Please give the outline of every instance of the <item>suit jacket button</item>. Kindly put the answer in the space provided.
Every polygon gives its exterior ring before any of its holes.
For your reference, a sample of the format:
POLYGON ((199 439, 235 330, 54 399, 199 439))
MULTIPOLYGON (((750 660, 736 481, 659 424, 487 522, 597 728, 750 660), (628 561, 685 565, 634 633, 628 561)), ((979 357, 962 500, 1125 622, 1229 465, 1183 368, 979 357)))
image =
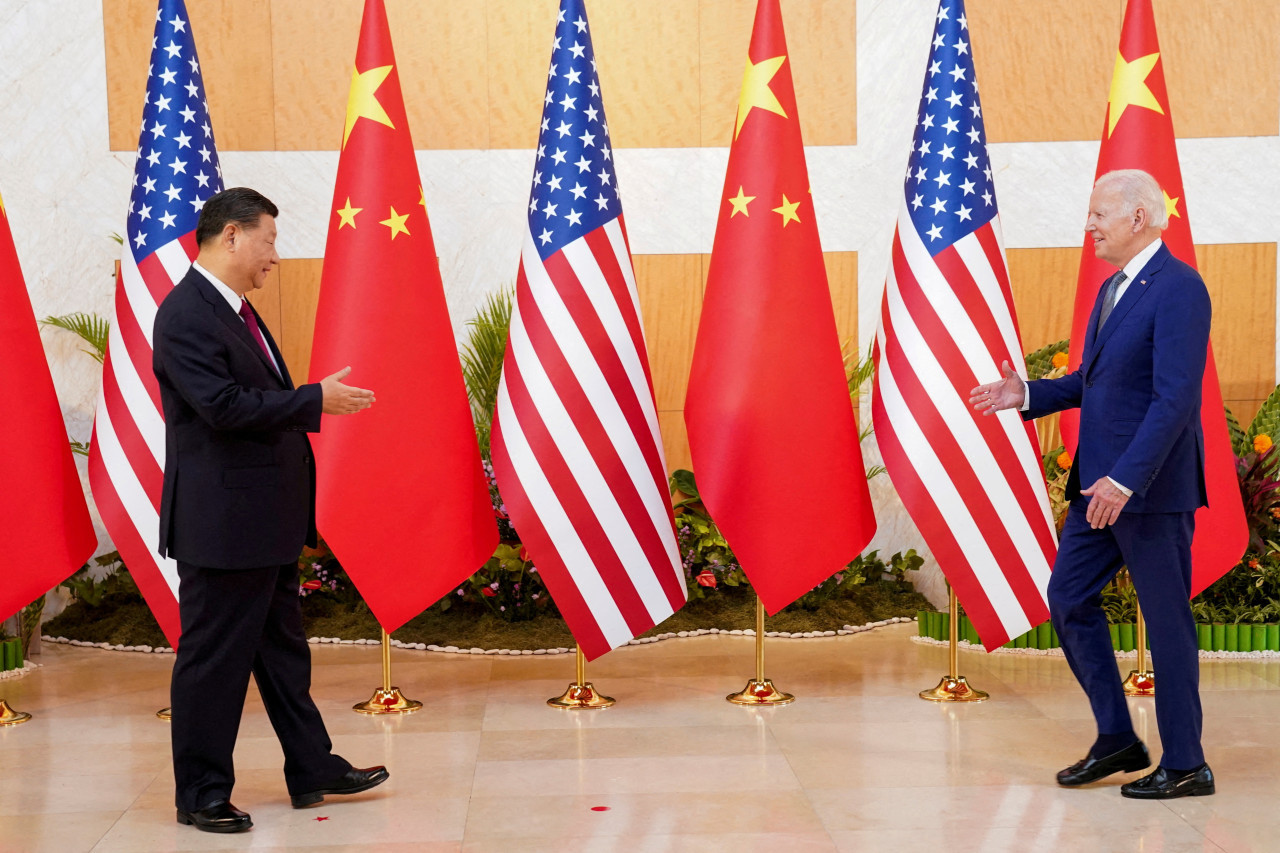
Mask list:
POLYGON ((1091 380, 1087 380, 1085 384, 1087 388, 1088 387, 1092 387, 1093 386, 1093 382, 1091 380))

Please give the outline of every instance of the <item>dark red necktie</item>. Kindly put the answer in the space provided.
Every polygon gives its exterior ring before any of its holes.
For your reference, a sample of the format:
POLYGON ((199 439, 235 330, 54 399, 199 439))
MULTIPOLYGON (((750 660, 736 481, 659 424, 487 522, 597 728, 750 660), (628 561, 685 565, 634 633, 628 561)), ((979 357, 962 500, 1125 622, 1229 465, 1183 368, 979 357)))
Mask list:
POLYGON ((274 367, 275 363, 274 359, 265 341, 256 318, 247 300, 242 300, 239 312, 246 324, 251 334, 266 356, 269 363, 274 367))

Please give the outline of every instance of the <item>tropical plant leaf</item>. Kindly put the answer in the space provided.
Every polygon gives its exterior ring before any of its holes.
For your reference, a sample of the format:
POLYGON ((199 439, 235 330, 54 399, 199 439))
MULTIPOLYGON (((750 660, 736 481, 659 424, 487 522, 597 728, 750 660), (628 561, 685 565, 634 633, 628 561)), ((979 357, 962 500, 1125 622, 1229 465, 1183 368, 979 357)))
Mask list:
POLYGON ((467 323, 470 328, 466 341, 460 349, 461 365, 481 452, 488 460, 490 449, 490 431, 506 348, 513 302, 511 289, 504 289, 490 295, 476 316, 467 323))
POLYGON ((1277 386, 1264 402, 1258 411, 1245 434, 1246 441, 1245 446, 1246 452, 1252 449, 1254 439, 1259 435, 1264 434, 1270 437, 1274 442, 1279 437, 1280 427, 1280 386, 1277 386))
POLYGON ((1025 360, 1027 375, 1029 380, 1036 380, 1042 378, 1054 369, 1052 362, 1053 357, 1059 353, 1067 353, 1069 348, 1069 338, 1056 343, 1048 345, 1026 355, 1025 360))
POLYGON ((96 314, 77 312, 72 314, 46 317, 40 322, 44 325, 49 325, 69 331, 77 335, 91 347, 83 350, 100 363, 104 362, 110 325, 108 320, 96 314))
POLYGON ((1245 431, 1240 425, 1230 408, 1224 404, 1224 410, 1229 432, 1229 436, 1233 450, 1236 456, 1241 456, 1248 452, 1252 449, 1250 441, 1245 431))

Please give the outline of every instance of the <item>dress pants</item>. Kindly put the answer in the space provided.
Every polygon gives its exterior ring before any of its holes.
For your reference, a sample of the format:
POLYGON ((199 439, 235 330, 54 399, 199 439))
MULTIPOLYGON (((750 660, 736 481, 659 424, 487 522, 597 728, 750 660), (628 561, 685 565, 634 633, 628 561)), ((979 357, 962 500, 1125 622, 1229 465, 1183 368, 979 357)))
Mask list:
POLYGON ((1194 512, 1141 514, 1122 511, 1113 526, 1095 530, 1086 521, 1087 501, 1079 498, 1071 503, 1048 589, 1051 617, 1070 667, 1089 698, 1100 734, 1119 734, 1133 729, 1105 617, 1100 605, 1101 591, 1122 566, 1127 566, 1144 613, 1158 686, 1155 698, 1157 723, 1164 751, 1160 764, 1178 770, 1194 769, 1205 761, 1201 746, 1202 713, 1199 695, 1199 659, 1195 624, 1190 610, 1191 562, 1190 546, 1194 524, 1194 512))
POLYGON ((177 808, 187 811, 199 810, 218 800, 229 800, 235 779, 232 758, 251 671, 283 751, 286 783, 290 795, 313 790, 343 775, 352 765, 331 751, 332 745, 320 714, 310 696, 310 652, 302 626, 297 567, 293 564, 245 570, 207 569, 179 562, 181 635, 171 681, 172 742, 177 808))

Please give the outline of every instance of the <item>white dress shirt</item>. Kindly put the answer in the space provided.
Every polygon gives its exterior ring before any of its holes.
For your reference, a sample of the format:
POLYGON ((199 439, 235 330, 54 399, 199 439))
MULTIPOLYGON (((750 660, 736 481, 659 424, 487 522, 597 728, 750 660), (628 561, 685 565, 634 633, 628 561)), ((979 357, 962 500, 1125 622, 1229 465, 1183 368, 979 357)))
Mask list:
MULTIPOLYGON (((247 324, 244 317, 240 315, 241 305, 247 301, 197 262, 193 262, 192 267, 209 281, 237 315, 247 324)), ((283 375, 273 353, 267 348, 267 353, 278 375, 283 375)))

